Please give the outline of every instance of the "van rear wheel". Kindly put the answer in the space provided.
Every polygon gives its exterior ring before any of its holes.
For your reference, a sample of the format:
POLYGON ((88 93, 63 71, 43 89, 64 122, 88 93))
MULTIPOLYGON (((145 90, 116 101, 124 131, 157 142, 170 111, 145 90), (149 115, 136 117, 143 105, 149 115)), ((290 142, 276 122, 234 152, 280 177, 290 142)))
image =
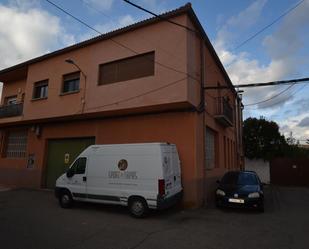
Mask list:
POLYGON ((129 202, 129 208, 131 215, 137 218, 141 218, 145 216, 147 214, 148 210, 148 206, 146 202, 143 198, 135 197, 136 198, 132 198, 129 202))
POLYGON ((69 191, 62 191, 60 194, 59 199, 59 203, 62 208, 68 208, 72 207, 73 201, 71 194, 70 195, 69 191))

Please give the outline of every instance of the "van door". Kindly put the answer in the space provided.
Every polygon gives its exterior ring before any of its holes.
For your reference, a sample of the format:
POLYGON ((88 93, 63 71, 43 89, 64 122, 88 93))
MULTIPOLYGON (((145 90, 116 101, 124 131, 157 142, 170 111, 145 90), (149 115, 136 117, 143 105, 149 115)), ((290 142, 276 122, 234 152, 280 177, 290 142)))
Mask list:
POLYGON ((68 187, 72 194, 74 198, 79 199, 84 199, 87 197, 86 194, 86 188, 87 178, 86 173, 87 167, 86 169, 87 163, 87 158, 85 157, 80 157, 75 160, 75 161, 70 168, 69 171, 72 176, 68 178, 67 183, 68 187))
POLYGON ((165 183, 165 190, 167 197, 171 196, 181 191, 181 187, 180 168, 180 164, 177 151, 175 147, 173 146, 166 146, 164 150, 163 157, 163 171, 165 183))
POLYGON ((178 192, 182 190, 181 179, 181 168, 179 156, 176 146, 172 146, 171 148, 172 166, 174 182, 174 186, 175 192, 178 192))

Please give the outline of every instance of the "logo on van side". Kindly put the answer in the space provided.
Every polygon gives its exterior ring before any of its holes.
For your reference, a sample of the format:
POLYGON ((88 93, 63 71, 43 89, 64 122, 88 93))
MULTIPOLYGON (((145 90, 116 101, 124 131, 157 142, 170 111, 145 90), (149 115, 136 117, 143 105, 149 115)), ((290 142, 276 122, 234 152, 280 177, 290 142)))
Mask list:
POLYGON ((128 164, 127 160, 123 159, 122 159, 118 162, 118 166, 119 170, 123 171, 127 169, 128 165, 128 164))

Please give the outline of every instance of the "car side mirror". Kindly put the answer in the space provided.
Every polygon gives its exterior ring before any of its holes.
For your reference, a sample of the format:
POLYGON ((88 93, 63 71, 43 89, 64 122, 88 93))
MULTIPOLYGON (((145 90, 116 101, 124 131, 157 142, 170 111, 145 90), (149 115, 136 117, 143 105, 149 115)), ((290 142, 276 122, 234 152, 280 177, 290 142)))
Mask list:
POLYGON ((69 178, 71 178, 74 174, 73 170, 69 169, 68 170, 66 173, 66 176, 69 178))

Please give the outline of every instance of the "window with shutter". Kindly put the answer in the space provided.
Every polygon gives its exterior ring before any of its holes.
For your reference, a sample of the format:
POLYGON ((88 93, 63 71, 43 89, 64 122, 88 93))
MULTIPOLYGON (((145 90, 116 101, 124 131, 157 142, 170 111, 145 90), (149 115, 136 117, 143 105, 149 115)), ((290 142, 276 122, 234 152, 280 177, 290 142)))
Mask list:
POLYGON ((99 85, 101 85, 113 83, 130 80, 145 77, 154 75, 154 67, 155 53, 151 52, 115 61, 99 65, 99 85))

